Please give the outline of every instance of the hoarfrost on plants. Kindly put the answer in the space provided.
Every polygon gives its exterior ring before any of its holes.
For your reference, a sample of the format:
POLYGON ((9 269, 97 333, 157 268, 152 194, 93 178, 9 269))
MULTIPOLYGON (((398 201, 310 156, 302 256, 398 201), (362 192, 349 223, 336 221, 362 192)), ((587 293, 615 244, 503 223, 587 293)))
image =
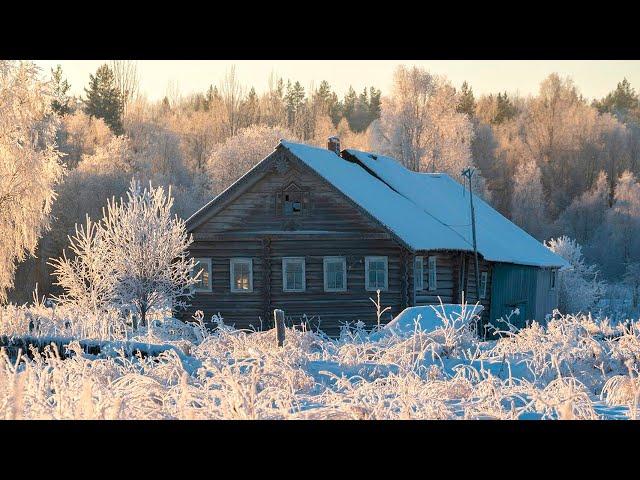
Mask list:
MULTIPOLYGON (((640 356, 640 332, 635 323, 615 324, 586 315, 554 315, 545 327, 535 322, 523 329, 503 328, 497 332, 498 340, 482 341, 475 335, 471 323, 462 323, 450 313, 434 330, 417 329, 410 335, 380 335, 373 341, 363 325, 347 326, 338 340, 297 326, 287 329, 284 347, 277 347, 275 330, 249 332, 226 325, 220 314, 207 323, 201 312, 187 325, 169 317, 155 319, 133 339, 149 346, 150 356, 128 355, 117 341, 97 355, 87 354, 76 339, 67 341, 64 353, 52 346, 19 353, 3 349, 0 360, 0 417, 5 418, 277 419, 516 419, 523 418, 560 419, 637 418, 640 389, 637 363, 640 356)), ((37 322, 41 338, 54 335, 80 338, 74 320, 82 312, 70 305, 56 306, 40 302, 30 307, 4 306, 0 312, 1 335, 16 336, 35 334, 29 326, 37 322)))

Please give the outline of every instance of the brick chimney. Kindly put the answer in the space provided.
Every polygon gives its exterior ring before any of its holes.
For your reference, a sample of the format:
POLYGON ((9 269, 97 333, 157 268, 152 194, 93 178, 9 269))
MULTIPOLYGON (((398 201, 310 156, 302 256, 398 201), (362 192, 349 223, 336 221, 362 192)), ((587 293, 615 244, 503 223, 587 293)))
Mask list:
POLYGON ((338 155, 340 155, 340 141, 339 137, 335 136, 332 136, 328 138, 328 142, 327 146, 328 150, 332 151, 338 155))

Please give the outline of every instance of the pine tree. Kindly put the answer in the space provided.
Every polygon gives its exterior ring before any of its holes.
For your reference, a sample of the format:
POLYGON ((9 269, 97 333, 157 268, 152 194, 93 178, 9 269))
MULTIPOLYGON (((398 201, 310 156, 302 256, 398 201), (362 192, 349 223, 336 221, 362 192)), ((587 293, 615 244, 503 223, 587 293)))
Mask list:
POLYGON ((640 108, 640 100, 637 94, 625 77, 623 81, 618 83, 616 89, 600 101, 596 100, 592 105, 601 113, 609 113, 615 115, 622 120, 627 121, 630 112, 636 113, 640 108))
POLYGON ((95 76, 90 74, 89 88, 85 88, 86 99, 84 100, 85 106, 85 112, 89 115, 98 118, 102 118, 116 135, 124 134, 122 120, 122 102, 119 91, 116 85, 113 73, 106 63, 97 69, 95 76))
POLYGON ((516 116, 517 112, 516 108, 508 97, 506 91, 504 94, 498 93, 497 100, 496 110, 496 114, 494 118, 492 123, 496 124, 500 124, 516 116))
POLYGON ((305 93, 303 88, 299 81, 296 81, 294 85, 288 80, 287 85, 286 94, 284 98, 287 115, 288 125, 290 128, 295 124, 297 115, 301 109, 305 99, 305 93))
POLYGON ((347 121, 350 127, 353 121, 353 114, 355 110, 357 98, 357 95, 355 91, 352 86, 350 86, 344 98, 342 111, 342 115, 347 121))
POLYGON ((469 118, 473 118, 475 114, 475 110, 476 106, 474 95, 471 86, 470 88, 466 80, 462 85, 458 104, 456 110, 460 113, 465 113, 469 118))
POLYGON ((53 100, 51 104, 54 111, 60 115, 65 115, 71 112, 70 98, 67 94, 71 86, 66 79, 63 78, 63 73, 60 65, 57 65, 56 69, 51 69, 53 85, 53 100))
POLYGON ((381 90, 377 89, 372 86, 369 91, 369 123, 370 123, 379 118, 381 114, 381 90))

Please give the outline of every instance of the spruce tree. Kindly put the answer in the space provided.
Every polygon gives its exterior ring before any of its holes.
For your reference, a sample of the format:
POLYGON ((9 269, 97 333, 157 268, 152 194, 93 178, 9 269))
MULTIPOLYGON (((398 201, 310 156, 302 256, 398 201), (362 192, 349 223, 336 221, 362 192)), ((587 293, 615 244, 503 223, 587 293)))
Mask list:
POLYGON ((627 120, 630 113, 636 113, 640 108, 640 101, 638 95, 625 77, 623 81, 618 83, 616 89, 601 100, 597 100, 593 102, 593 106, 601 113, 609 113, 615 115, 623 121, 627 120))
POLYGON ((124 133, 122 121, 122 102, 119 90, 116 85, 113 72, 106 63, 97 69, 95 76, 90 74, 89 88, 85 88, 86 99, 84 100, 85 106, 85 112, 89 115, 98 118, 102 118, 116 135, 120 135, 124 133))
POLYGON ((497 103, 496 114, 492 123, 496 124, 500 124, 512 118, 517 114, 517 110, 508 97, 506 91, 504 94, 498 93, 497 99, 497 103))
POLYGON ((56 69, 51 69, 53 86, 53 96, 54 98, 51 104, 53 110, 60 115, 65 115, 71 112, 70 98, 67 94, 70 88, 70 85, 67 80, 63 78, 62 70, 60 65, 57 65, 56 69))
POLYGON ((377 89, 374 87, 370 87, 369 94, 369 123, 370 123, 379 118, 381 113, 381 90, 377 89))
POLYGON ((466 81, 462 84, 461 91, 459 101, 456 110, 460 113, 465 113, 469 118, 473 118, 475 114, 475 110, 476 106, 473 92, 471 88, 466 81))
POLYGON ((352 86, 350 86, 344 98, 342 112, 343 116, 347 121, 350 127, 351 127, 353 120, 353 114, 355 110, 357 98, 357 95, 355 91, 352 86))

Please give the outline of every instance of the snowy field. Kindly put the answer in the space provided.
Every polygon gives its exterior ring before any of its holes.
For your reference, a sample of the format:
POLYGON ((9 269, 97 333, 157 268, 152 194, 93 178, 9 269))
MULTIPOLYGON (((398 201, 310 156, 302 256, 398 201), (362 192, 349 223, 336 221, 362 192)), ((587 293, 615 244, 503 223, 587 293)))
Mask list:
POLYGON ((53 347, 27 356, 3 348, 0 360, 0 417, 42 419, 483 419, 613 419, 636 418, 640 393, 638 374, 640 354, 640 330, 632 323, 615 325, 586 316, 555 316, 545 328, 535 324, 518 332, 505 330, 499 339, 481 343, 474 334, 468 309, 463 315, 448 311, 414 322, 413 326, 369 332, 356 325, 344 329, 340 338, 334 340, 299 327, 287 328, 284 348, 277 347, 275 330, 253 333, 226 326, 220 318, 213 318, 217 328, 207 329, 199 318, 188 326, 172 319, 154 320, 150 328, 133 337, 123 329, 100 326, 110 318, 93 319, 93 324, 73 311, 38 304, 30 307, 4 306, 0 311, 0 336, 55 338, 103 338, 101 353, 95 356, 84 352, 77 341, 69 341, 63 357, 53 347), (137 345, 152 354, 146 357, 126 353, 128 346, 137 345))

